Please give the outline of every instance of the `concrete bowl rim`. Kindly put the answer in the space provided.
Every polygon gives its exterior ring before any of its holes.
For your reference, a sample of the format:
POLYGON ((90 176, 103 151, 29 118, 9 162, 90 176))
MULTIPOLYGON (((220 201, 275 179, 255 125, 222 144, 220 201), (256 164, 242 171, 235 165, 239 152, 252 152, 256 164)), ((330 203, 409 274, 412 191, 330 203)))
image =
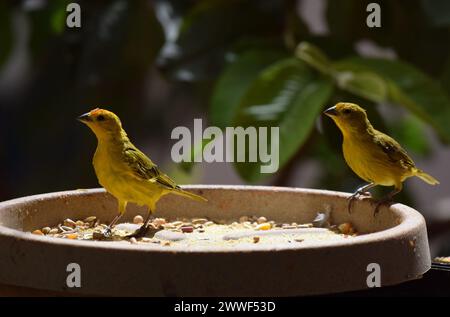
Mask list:
MULTIPOLYGON (((261 247, 216 248, 212 247, 197 249, 187 249, 174 247, 166 248, 160 246, 126 245, 121 243, 104 241, 88 241, 72 240, 34 235, 28 232, 25 232, 0 225, 0 236, 8 237, 40 244, 58 244, 64 246, 82 248, 93 248, 105 251, 150 252, 175 253, 188 253, 192 254, 199 253, 247 253, 281 251, 298 251, 312 249, 321 249, 341 247, 352 245, 375 243, 386 240, 399 238, 425 223, 423 216, 416 210, 408 206, 397 203, 390 206, 389 209, 397 214, 401 222, 393 227, 376 232, 354 237, 342 241, 322 242, 311 246, 285 247, 271 247, 267 246, 261 247)), ((184 185, 183 188, 204 190, 213 189, 236 190, 252 190, 288 192, 334 196, 339 199, 344 199, 350 196, 350 193, 318 189, 291 187, 266 186, 244 185, 184 185)), ((76 196, 86 194, 102 194, 107 192, 102 188, 94 188, 90 189, 82 189, 70 190, 46 193, 22 197, 0 202, 0 210, 4 207, 47 199, 76 196)))

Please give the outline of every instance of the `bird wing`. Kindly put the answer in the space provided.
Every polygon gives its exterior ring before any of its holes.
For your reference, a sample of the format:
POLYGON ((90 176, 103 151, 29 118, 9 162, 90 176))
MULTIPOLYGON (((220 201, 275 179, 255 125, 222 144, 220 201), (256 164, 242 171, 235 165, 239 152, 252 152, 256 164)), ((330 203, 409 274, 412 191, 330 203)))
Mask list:
POLYGON ((406 151, 402 148, 400 144, 392 138, 378 131, 374 138, 375 143, 382 148, 383 152, 387 155, 390 161, 394 163, 400 163, 406 168, 416 166, 412 160, 408 155, 406 151))
POLYGON ((133 146, 128 146, 130 147, 125 148, 124 153, 125 161, 130 169, 132 175, 137 178, 141 180, 147 180, 154 181, 159 184, 167 188, 172 189, 179 188, 179 186, 168 176, 160 171, 157 165, 152 162, 146 155, 139 150, 133 146))

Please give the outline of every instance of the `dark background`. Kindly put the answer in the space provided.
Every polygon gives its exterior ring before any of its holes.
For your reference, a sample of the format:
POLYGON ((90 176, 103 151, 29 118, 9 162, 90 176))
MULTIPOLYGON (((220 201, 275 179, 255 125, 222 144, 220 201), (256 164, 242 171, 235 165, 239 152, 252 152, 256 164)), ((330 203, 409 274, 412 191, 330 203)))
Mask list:
POLYGON ((431 187, 417 179, 407 180, 404 192, 396 200, 414 206, 426 216, 434 254, 448 254, 450 219, 450 149, 450 5, 446 0, 409 0, 375 1, 381 5, 382 28, 369 28, 366 24, 368 1, 350 0, 331 1, 289 0, 127 1, 77 1, 81 7, 81 28, 70 29, 65 26, 67 0, 0 1, 0 200, 46 192, 98 186, 91 162, 96 143, 93 134, 74 118, 96 107, 108 108, 118 114, 133 141, 179 183, 244 184, 250 183, 321 188, 351 192, 362 183, 348 168, 342 158, 340 134, 328 118, 320 117, 320 111, 342 100, 356 102, 366 108, 375 127, 395 137, 411 155, 419 166, 440 180, 442 185, 431 187), (297 113, 300 130, 292 129, 281 146, 282 165, 279 173, 267 177, 255 172, 257 165, 228 163, 174 164, 170 158, 170 150, 175 141, 170 139, 171 131, 178 126, 193 126, 193 118, 204 118, 208 124, 220 127, 242 125, 287 127, 287 118, 297 113), (285 94, 291 82, 298 86, 271 120, 244 116, 247 107, 275 103, 276 98, 285 94), (314 96, 304 95, 307 87, 314 88, 314 96), (352 80, 343 82, 342 73, 351 75, 352 80))

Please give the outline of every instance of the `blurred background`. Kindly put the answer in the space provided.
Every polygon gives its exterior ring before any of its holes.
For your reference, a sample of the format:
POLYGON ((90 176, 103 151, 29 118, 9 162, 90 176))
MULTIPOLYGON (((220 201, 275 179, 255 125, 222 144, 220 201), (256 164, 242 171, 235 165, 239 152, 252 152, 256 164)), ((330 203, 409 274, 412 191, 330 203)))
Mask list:
POLYGON ((404 191, 395 199, 421 210, 427 220, 433 254, 450 254, 450 56, 450 2, 445 0, 401 0, 379 1, 345 0, 214 0, 192 1, 141 0, 77 1, 81 8, 81 28, 67 28, 66 23, 66 7, 72 1, 56 0, 1 0, 0 7, 0 200, 45 192, 98 186, 91 162, 96 144, 95 136, 74 118, 96 107, 108 108, 118 114, 133 141, 179 183, 234 184, 262 184, 319 188, 352 192, 362 183, 345 164, 341 151, 341 135, 330 119, 320 115, 322 110, 340 101, 355 102, 366 108, 375 127, 395 137, 405 148, 420 167, 440 180, 442 185, 432 187, 417 179, 407 180, 404 191), (258 163, 220 163, 174 164, 169 156, 174 141, 169 137, 176 126, 193 127, 193 118, 202 118, 211 126, 280 126, 280 170, 274 175, 260 174, 258 163), (370 2, 379 3, 381 10, 381 28, 369 28, 365 22, 369 14, 366 9, 370 2))

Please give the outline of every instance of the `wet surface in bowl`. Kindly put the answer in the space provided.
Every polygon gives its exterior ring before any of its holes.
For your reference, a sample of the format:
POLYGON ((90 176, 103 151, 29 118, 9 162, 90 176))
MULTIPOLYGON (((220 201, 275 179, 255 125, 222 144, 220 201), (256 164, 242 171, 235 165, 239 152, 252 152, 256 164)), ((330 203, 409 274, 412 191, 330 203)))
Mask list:
POLYGON ((205 247, 209 246, 232 247, 238 245, 268 245, 308 243, 313 242, 346 239, 357 235, 351 223, 330 224, 328 215, 319 213, 312 223, 301 224, 295 223, 281 223, 269 220, 262 216, 243 216, 235 222, 217 221, 212 221, 206 218, 178 219, 170 221, 163 218, 154 218, 150 224, 150 230, 146 237, 138 238, 128 237, 139 228, 143 221, 142 216, 137 216, 133 219, 133 223, 121 223, 115 226, 110 237, 105 237, 104 232, 107 226, 94 216, 79 220, 66 219, 56 226, 37 229, 31 233, 38 235, 67 239, 80 240, 92 240, 125 242, 133 244, 157 244, 165 246, 205 247))

